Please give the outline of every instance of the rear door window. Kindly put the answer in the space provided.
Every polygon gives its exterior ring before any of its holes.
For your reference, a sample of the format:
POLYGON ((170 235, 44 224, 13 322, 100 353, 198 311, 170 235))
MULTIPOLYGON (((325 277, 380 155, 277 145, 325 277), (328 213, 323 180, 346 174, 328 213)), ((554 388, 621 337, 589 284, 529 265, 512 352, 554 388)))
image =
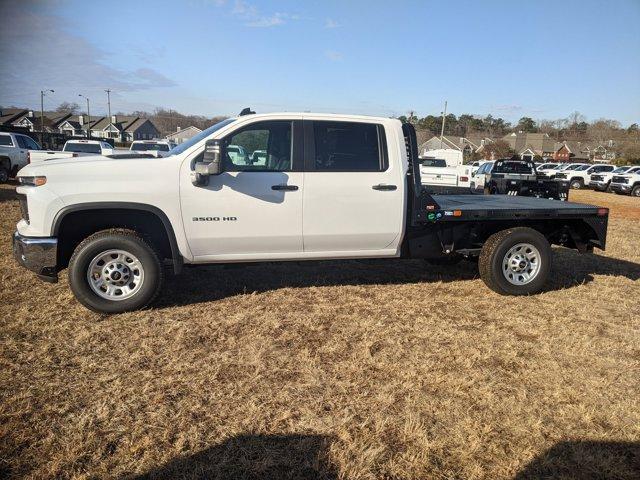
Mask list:
POLYGON ((349 122, 313 121, 313 137, 315 148, 315 154, 307 169, 318 171, 360 172, 359 171, 379 172, 387 170, 384 140, 384 130, 382 125, 365 123, 349 122))
POLYGON ((13 146, 13 143, 11 137, 8 135, 0 135, 0 146, 13 146))

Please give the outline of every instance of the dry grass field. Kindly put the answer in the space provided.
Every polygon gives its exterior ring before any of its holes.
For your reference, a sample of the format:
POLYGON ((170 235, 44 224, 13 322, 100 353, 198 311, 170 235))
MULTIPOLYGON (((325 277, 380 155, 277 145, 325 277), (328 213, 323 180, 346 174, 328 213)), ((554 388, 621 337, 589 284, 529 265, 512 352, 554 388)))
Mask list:
POLYGON ((9 240, 20 212, 11 185, 0 187, 0 478, 285 478, 366 479, 639 478, 640 469, 640 199, 593 192, 571 192, 571 200, 612 207, 607 251, 583 256, 564 249, 554 249, 554 267, 548 292, 526 298, 501 297, 485 288, 474 265, 465 262, 457 267, 430 267, 419 261, 363 261, 251 266, 231 269, 218 266, 187 270, 183 276, 170 279, 158 303, 150 310, 107 317, 88 312, 73 299, 64 273, 58 285, 42 283, 13 262, 9 240))

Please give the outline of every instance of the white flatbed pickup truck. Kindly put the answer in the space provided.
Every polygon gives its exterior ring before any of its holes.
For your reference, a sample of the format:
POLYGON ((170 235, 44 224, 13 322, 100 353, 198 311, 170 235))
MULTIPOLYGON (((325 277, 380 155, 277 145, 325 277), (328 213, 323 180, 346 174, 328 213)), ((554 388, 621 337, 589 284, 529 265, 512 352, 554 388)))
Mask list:
POLYGON ((56 281, 59 270, 67 268, 70 286, 78 301, 94 311, 112 313, 142 308, 150 304, 160 291, 166 266, 177 275, 185 264, 200 264, 269 261, 370 258, 424 258, 436 263, 452 263, 466 257, 479 257, 480 276, 491 289, 505 295, 528 295, 542 290, 551 269, 551 243, 587 252, 605 247, 608 209, 538 198, 515 198, 510 196, 430 195, 421 185, 418 151, 414 127, 394 119, 334 114, 284 113, 278 114, 246 114, 221 121, 172 150, 172 155, 151 161, 131 155, 119 159, 100 156, 58 159, 24 167, 19 173, 20 185, 17 189, 23 215, 12 240, 16 261, 48 281, 56 281), (250 155, 256 151, 265 152, 265 162, 236 164, 226 150, 229 145, 240 146, 250 155))

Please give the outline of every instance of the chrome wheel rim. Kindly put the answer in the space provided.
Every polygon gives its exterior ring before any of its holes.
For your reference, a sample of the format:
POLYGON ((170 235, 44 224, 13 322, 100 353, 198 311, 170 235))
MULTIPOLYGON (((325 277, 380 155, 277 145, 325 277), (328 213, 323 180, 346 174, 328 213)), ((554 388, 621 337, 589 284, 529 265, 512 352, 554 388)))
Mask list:
POLYGON ((134 296, 141 288, 144 282, 144 268, 138 258, 124 250, 115 249, 102 252, 92 259, 87 270, 87 280, 93 292, 102 298, 113 301, 120 301, 134 296))
POLYGON ((541 264, 540 253, 536 247, 527 243, 519 243, 510 248, 504 256, 502 264, 502 271, 506 280, 512 284, 519 286, 528 284, 536 278, 540 270, 541 264))

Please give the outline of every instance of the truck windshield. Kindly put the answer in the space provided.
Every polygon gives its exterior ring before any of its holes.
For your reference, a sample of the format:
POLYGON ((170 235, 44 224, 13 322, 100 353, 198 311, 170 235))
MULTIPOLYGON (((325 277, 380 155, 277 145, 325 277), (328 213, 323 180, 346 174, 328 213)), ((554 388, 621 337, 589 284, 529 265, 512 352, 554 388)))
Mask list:
POLYGON ((183 143, 182 143, 171 150, 171 155, 174 155, 182 153, 191 147, 209 136, 213 133, 236 120, 235 118, 230 118, 215 124, 199 133, 183 143))
POLYGON ((170 150, 168 144, 150 143, 141 143, 135 142, 131 145, 130 150, 137 151, 146 151, 151 150, 158 151, 162 151, 166 152, 170 150))
POLYGON ((446 167, 447 165, 445 160, 441 159, 428 158, 422 160, 422 165, 426 167, 446 167))
POLYGON ((94 153, 99 154, 101 153, 101 149, 99 144, 77 143, 66 143, 62 151, 72 152, 87 153, 94 153))

